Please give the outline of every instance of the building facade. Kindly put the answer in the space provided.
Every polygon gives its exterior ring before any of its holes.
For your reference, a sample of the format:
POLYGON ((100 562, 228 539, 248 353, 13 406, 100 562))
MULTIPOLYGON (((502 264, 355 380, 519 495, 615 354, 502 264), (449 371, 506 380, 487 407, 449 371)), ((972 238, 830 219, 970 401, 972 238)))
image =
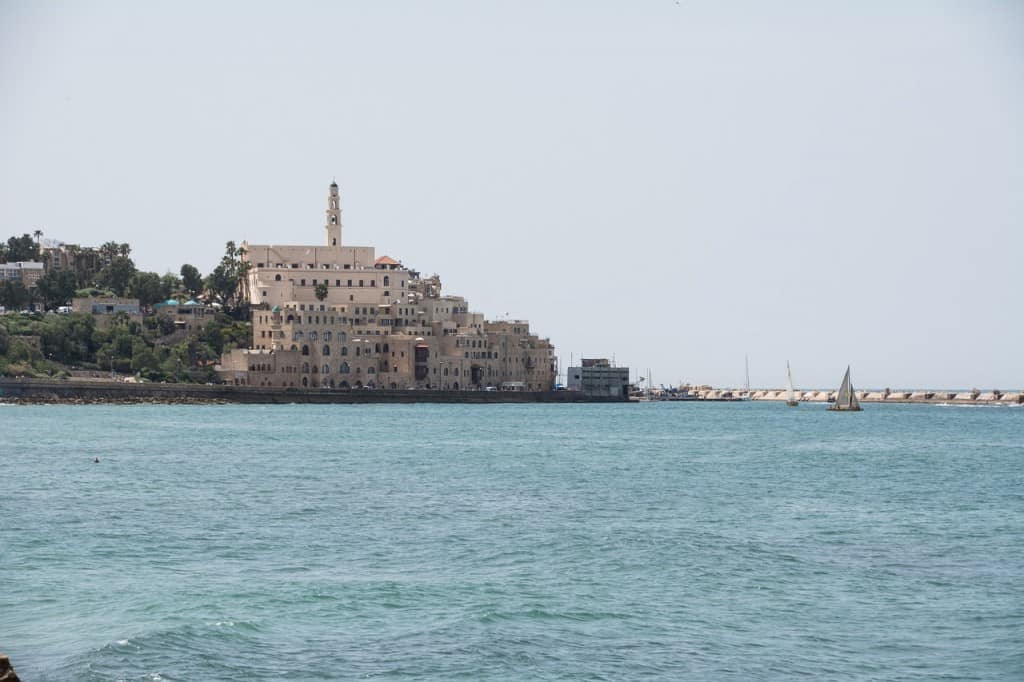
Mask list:
POLYGON ((23 262, 0 263, 0 281, 20 282, 27 288, 34 287, 39 279, 44 275, 44 265, 42 262, 27 261, 23 262))
POLYGON ((339 187, 333 182, 328 191, 325 225, 326 246, 242 245, 249 268, 246 292, 252 305, 253 348, 228 351, 221 360, 222 379, 237 385, 292 387, 475 390, 552 390, 557 370, 552 343, 532 333, 527 321, 487 321, 481 313, 471 311, 466 298, 443 294, 439 276, 425 277, 388 256, 377 257, 373 247, 343 245, 339 187))
POLYGON ((629 398, 629 367, 613 367, 607 359, 582 359, 581 366, 567 368, 567 389, 580 391, 587 395, 629 398))

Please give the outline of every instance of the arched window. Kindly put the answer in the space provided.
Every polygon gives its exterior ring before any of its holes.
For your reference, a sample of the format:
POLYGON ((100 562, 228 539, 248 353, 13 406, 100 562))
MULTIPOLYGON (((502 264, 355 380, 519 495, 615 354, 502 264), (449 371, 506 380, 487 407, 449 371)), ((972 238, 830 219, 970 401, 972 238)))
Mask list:
POLYGON ((281 281, 281 276, 279 273, 275 275, 275 281, 281 281))
POLYGON ((313 341, 317 340, 317 332, 315 331, 310 331, 308 335, 309 340, 313 341))
POLYGON ((342 346, 341 349, 341 355, 343 356, 347 356, 348 354, 348 350, 346 346, 342 346))
POLYGON ((308 381, 307 377, 303 377, 301 382, 303 387, 308 387, 308 381))
POLYGON ((332 337, 332 332, 328 330, 323 333, 323 340, 326 341, 331 341, 332 337))
POLYGON ((293 334, 293 340, 301 340, 303 337, 303 332, 301 331, 295 331, 293 334))
POLYGON ((331 355, 330 354, 330 349, 329 345, 325 344, 322 351, 322 355, 327 356, 331 355))
POLYGON ((360 356, 360 348, 361 347, 357 346, 355 348, 355 356, 358 357, 360 356))
POLYGON ((304 362, 302 366, 302 371, 304 374, 309 373, 309 364, 308 362, 304 362))
POLYGON ((331 224, 333 225, 337 224, 337 220, 336 216, 331 216, 331 224))
POLYGON ((325 364, 324 364, 322 368, 322 373, 324 374, 328 374, 330 373, 330 369, 329 365, 325 364))
POLYGON ((389 286, 389 276, 384 276, 383 279, 383 286, 389 286))
POLYGON ((298 350, 297 346, 294 344, 292 344, 290 348, 291 351, 295 351, 298 350))
POLYGON ((375 368, 371 366, 372 367, 368 367, 367 372, 367 374, 374 374, 376 373, 375 368))
POLYGON ((347 338, 347 334, 343 331, 342 331, 338 333, 338 340, 343 343, 346 342, 347 338))
POLYGON ((381 352, 381 346, 378 342, 374 347, 374 352, 379 353, 381 352))
POLYGON ((339 373, 343 374, 347 374, 350 373, 350 368, 347 362, 342 362, 339 369, 339 373))
POLYGON ((308 356, 309 354, 309 346, 307 345, 303 345, 301 354, 304 356, 308 356))

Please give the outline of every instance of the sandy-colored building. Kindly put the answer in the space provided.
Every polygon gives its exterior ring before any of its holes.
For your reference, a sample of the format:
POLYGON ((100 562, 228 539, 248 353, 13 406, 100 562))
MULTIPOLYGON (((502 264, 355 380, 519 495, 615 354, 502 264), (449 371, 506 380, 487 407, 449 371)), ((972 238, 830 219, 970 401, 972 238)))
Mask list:
POLYGON ((130 298, 102 297, 77 297, 72 299, 72 312, 92 315, 98 328, 104 329, 110 327, 117 315, 124 315, 130 320, 140 324, 143 318, 138 299, 130 298))
POLYGON ((487 321, 482 314, 471 311, 466 298, 443 294, 439 276, 424 277, 389 256, 376 256, 374 247, 343 245, 339 187, 333 182, 329 189, 325 222, 326 246, 241 244, 250 267, 246 292, 252 304, 253 350, 231 350, 222 357, 221 377, 232 384, 296 387, 479 390, 552 390, 557 370, 553 345, 531 332, 528 321, 487 321))
POLYGON ((44 274, 44 266, 43 262, 27 261, 22 262, 0 263, 0 281, 13 281, 20 282, 27 288, 34 287, 38 281, 44 274))

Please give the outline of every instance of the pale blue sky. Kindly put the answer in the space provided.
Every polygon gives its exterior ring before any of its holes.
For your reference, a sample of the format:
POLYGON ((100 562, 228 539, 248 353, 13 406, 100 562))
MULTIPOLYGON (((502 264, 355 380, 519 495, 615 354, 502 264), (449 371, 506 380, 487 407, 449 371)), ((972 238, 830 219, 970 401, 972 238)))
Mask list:
POLYGON ((799 386, 835 386, 849 362, 857 386, 1024 388, 1024 224, 1024 8, 1013 2, 520 2, 205 3, 1 2, 0 7, 0 229, 3 237, 42 228, 46 236, 84 245, 129 240, 139 267, 164 272, 189 261, 208 273, 229 239, 259 243, 322 243, 326 187, 335 176, 342 188, 346 243, 371 246, 420 270, 440 273, 447 293, 465 295, 481 313, 526 318, 555 344, 565 366, 571 354, 614 358, 665 383, 688 381, 741 386, 744 354, 749 354, 752 385, 779 386, 789 359, 799 386))

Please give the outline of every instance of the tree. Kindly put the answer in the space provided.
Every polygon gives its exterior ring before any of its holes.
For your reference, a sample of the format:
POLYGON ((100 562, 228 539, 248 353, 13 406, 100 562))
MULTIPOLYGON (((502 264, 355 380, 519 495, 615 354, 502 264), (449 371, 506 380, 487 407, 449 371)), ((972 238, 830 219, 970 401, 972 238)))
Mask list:
POLYGON ((9 310, 20 310, 30 301, 30 293, 21 281, 5 281, 0 284, 0 304, 9 310))
POLYGON ((195 266, 188 264, 181 265, 180 273, 183 287, 193 299, 197 298, 204 292, 203 279, 199 271, 195 266))
POLYGON ((108 262, 113 260, 118 254, 119 244, 109 240, 99 247, 99 251, 104 260, 108 262))
MULTIPOLYGON (((135 272, 131 278, 129 286, 129 290, 132 296, 138 299, 141 306, 147 308, 164 299, 164 290, 162 281, 160 276, 155 273, 149 272, 135 272)), ((118 258, 120 261, 123 257, 118 258)))
POLYGON ((181 279, 172 273, 168 272, 163 275, 160 279, 161 283, 162 299, 168 299, 182 290, 182 283, 181 279))
POLYGON ((77 280, 74 273, 68 270, 51 270, 36 281, 36 287, 43 301, 45 308, 54 309, 58 307, 68 305, 76 290, 77 280))
POLYGON ((319 282, 315 287, 315 295, 318 300, 322 302, 327 298, 328 294, 328 286, 326 282, 319 282))
POLYGON ((34 230, 33 236, 35 237, 36 241, 37 249, 39 248, 41 236, 43 235, 43 231, 42 230, 38 228, 34 230))
POLYGON ((135 265, 131 259, 123 256, 115 256, 110 262, 110 264, 101 270, 98 277, 100 284, 109 288, 119 297, 124 296, 136 271, 135 265))
POLYGON ((19 237, 10 237, 7 242, 6 257, 8 262, 39 261, 39 245, 33 240, 32 236, 26 233, 19 237))
POLYGON ((207 278, 206 287, 221 304, 227 307, 238 306, 246 298, 247 284, 247 277, 251 264, 243 260, 245 249, 241 247, 237 247, 233 241, 228 241, 226 245, 225 253, 220 263, 207 278))

